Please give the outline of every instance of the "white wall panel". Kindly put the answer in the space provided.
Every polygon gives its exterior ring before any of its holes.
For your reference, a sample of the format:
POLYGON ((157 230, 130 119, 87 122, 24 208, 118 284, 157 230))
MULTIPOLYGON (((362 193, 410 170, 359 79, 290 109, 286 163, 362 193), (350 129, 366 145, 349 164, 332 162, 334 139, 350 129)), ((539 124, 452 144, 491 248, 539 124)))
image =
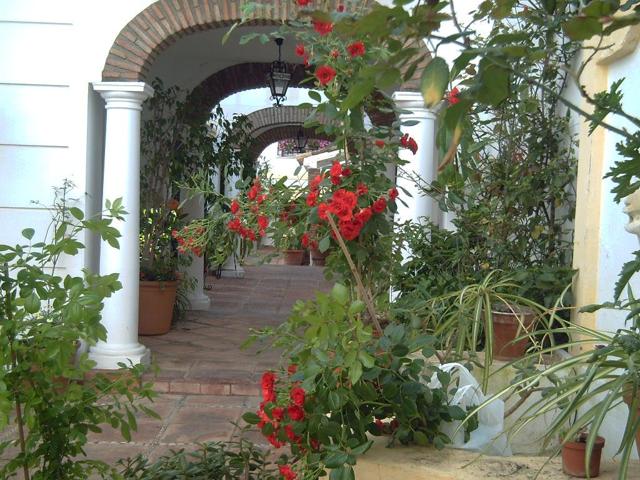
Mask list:
POLYGON ((78 4, 79 0, 64 0, 60 1, 44 0, 0 0, 0 20, 17 22, 70 23, 78 4))
MULTIPOLYGON (((33 200, 46 204, 50 202, 53 186, 60 186, 66 177, 78 185, 83 185, 84 178, 77 178, 69 158, 69 150, 65 148, 39 147, 0 145, 0 207, 14 207, 29 206, 33 200)), ((83 197, 83 191, 74 193, 78 197, 83 197)))
POLYGON ((0 83, 14 83, 66 85, 71 81, 74 57, 71 53, 72 46, 71 37, 73 27, 66 25, 61 25, 0 22, 0 60, 2 64, 0 71, 0 83))
POLYGON ((0 144, 64 146, 69 145, 69 134, 72 128, 76 128, 73 116, 69 115, 70 94, 68 88, 39 86, 9 85, 0 85, 0 144))

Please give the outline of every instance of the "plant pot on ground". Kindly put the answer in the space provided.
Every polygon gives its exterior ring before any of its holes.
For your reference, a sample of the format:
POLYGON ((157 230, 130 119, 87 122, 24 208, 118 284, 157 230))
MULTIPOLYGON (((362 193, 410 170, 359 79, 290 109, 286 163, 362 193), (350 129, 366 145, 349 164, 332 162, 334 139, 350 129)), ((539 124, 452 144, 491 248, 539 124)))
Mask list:
POLYGON ((139 309, 139 320, 138 331, 140 335, 160 335, 168 333, 171 327, 173 315, 173 309, 176 299, 178 284, 178 280, 172 281, 140 281, 139 309))
POLYGON ((493 337, 493 358, 497 360, 510 360, 522 357, 525 353, 529 342, 528 338, 522 338, 517 341, 513 341, 528 333, 532 332, 537 315, 531 308, 515 305, 500 305, 492 309, 493 337))
POLYGON ((312 265, 315 266, 325 266, 326 258, 328 256, 328 252, 321 252, 319 249, 315 248, 311 250, 311 257, 312 265))
POLYGON ((282 250, 282 254, 285 265, 295 265, 299 266, 303 264, 304 257, 305 251, 301 249, 285 249, 287 250, 282 250))
POLYGON ((581 434, 573 441, 564 443, 562 450, 562 456, 563 472, 571 476, 583 478, 589 477, 593 478, 599 475, 601 459, 601 454, 606 440, 601 436, 596 437, 589 462, 588 469, 586 464, 587 438, 587 434, 581 434))

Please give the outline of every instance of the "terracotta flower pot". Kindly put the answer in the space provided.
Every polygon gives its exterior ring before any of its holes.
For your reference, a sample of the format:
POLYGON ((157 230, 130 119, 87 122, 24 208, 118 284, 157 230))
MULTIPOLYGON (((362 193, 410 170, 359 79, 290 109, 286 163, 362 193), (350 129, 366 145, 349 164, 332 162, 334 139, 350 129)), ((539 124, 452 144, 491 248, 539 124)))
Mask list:
POLYGON ((312 249, 311 251, 311 255, 312 265, 317 266, 325 266, 325 262, 328 252, 322 252, 318 249, 312 249))
POLYGON ((173 312, 178 284, 178 281, 140 281, 139 310, 139 318, 138 331, 140 335, 160 335, 168 333, 171 327, 173 312))
MULTIPOLYGON (((562 460, 564 473, 575 477, 586 478, 587 474, 585 468, 586 442, 568 442, 562 446, 562 460)), ((605 439, 598 436, 593 446, 589 466, 589 476, 593 478, 599 475, 601 459, 601 454, 605 443, 605 439)))
POLYGON ((524 355, 529 341, 526 338, 512 344, 512 340, 525 333, 520 326, 523 325, 530 332, 536 317, 536 313, 525 307, 513 306, 514 312, 510 311, 492 311, 493 325, 493 359, 502 360, 510 360, 520 358, 524 355))
MULTIPOLYGON (((626 404, 631 408, 632 402, 633 402, 633 398, 630 392, 626 394, 623 397, 626 404)), ((640 458, 640 428, 636 432, 636 448, 640 458)), ((637 415, 640 416, 640 391, 638 391, 636 395, 637 395, 636 405, 637 411, 637 415)), ((630 410, 629 415, 633 414, 630 410)))
POLYGON ((302 265, 304 258, 304 250, 298 249, 290 249, 288 250, 283 250, 282 253, 285 266, 286 265, 295 265, 299 266, 302 265))

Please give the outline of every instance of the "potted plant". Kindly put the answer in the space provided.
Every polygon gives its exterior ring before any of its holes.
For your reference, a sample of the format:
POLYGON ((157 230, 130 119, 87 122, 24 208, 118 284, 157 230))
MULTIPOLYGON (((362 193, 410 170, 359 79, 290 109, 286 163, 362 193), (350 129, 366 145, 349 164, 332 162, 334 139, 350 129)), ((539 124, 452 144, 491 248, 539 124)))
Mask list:
POLYGON ((601 455, 605 442, 603 437, 597 436, 593 444, 589 462, 586 461, 587 453, 588 430, 583 429, 571 440, 562 442, 562 458, 563 472, 571 476, 583 478, 593 478, 599 476, 600 471, 601 455))

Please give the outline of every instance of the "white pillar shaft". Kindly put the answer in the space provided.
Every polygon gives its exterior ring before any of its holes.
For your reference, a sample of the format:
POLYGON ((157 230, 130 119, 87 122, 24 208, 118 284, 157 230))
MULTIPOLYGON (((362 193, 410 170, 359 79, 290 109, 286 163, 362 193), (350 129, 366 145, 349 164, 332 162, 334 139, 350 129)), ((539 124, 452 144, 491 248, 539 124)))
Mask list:
POLYGON ((154 92, 147 84, 135 82, 105 82, 94 84, 94 89, 100 93, 107 103, 103 197, 112 201, 121 197, 127 214, 124 221, 117 221, 112 225, 120 231, 119 248, 114 248, 104 241, 101 245, 100 274, 118 273, 123 288, 105 301, 102 317, 102 322, 107 331, 107 341, 98 343, 91 351, 90 356, 97 364, 96 368, 116 369, 119 362, 145 363, 149 361, 149 351, 138 342, 139 264, 140 167, 140 120, 142 102, 154 92))
MULTIPOLYGON (((402 134, 407 134, 417 142, 418 149, 415 155, 408 149, 402 148, 399 153, 400 159, 410 162, 399 168, 399 175, 396 181, 397 185, 411 193, 412 197, 403 196, 402 200, 408 205, 406 207, 399 201, 397 217, 400 222, 411 220, 415 222, 423 221, 423 217, 436 221, 434 217, 433 199, 428 196, 424 196, 413 180, 405 177, 409 174, 417 176, 425 183, 429 183, 435 179, 435 164, 434 160, 435 144, 435 127, 436 117, 433 112, 424 107, 423 99, 420 93, 414 92, 396 92, 393 97, 398 107, 408 112, 400 114, 400 121, 416 121, 416 125, 401 126, 402 134)), ((404 195, 401 189, 400 195, 404 195)))
MULTIPOLYGON (((204 256, 199 256, 191 255, 192 260, 190 265, 184 269, 185 274, 190 278, 195 279, 194 289, 188 292, 188 298, 191 310, 207 310, 210 305, 210 299, 204 292, 204 256)), ((187 215, 189 220, 200 219, 204 217, 204 210, 205 204, 203 194, 193 196, 187 189, 182 191, 183 198, 189 199, 182 205, 182 210, 187 215)))

